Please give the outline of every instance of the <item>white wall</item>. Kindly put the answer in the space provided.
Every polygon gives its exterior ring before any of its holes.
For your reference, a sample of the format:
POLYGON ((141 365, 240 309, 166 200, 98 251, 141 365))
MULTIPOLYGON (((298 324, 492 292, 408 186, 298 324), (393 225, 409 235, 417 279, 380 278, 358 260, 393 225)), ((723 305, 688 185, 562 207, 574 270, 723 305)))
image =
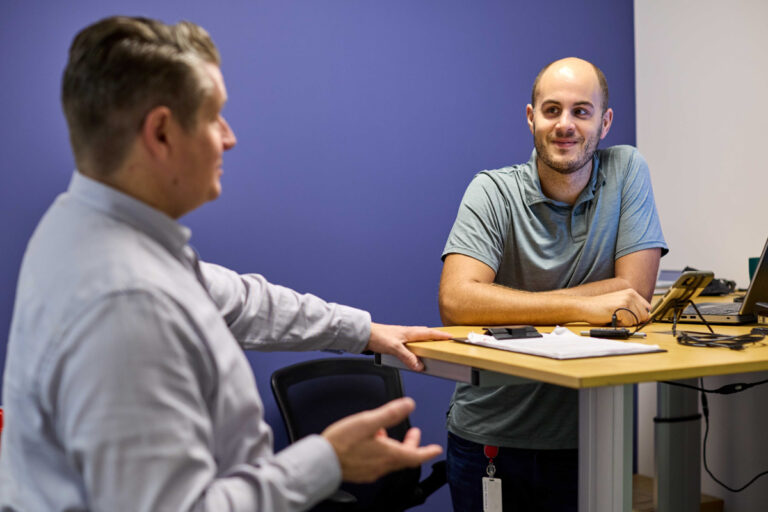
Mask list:
MULTIPOLYGON (((768 3, 764 0, 635 0, 636 85, 637 103, 637 145, 650 164, 657 203, 670 252, 662 261, 662 268, 679 269, 687 265, 716 272, 716 276, 735 280, 742 288, 748 284, 747 257, 759 255, 768 234, 768 62, 768 3)), ((768 469, 768 385, 736 396, 710 398, 711 428, 708 450, 709 465, 714 474, 733 486, 741 485, 758 472, 768 469)), ((702 491, 725 499, 728 512, 764 512, 768 507, 768 475, 741 493, 733 494, 716 485, 702 470, 702 491)), ((652 419, 655 413, 655 385, 641 385, 639 409, 639 473, 653 474, 652 419)), ((717 387, 726 382, 763 380, 766 373, 704 379, 707 388, 717 387)))

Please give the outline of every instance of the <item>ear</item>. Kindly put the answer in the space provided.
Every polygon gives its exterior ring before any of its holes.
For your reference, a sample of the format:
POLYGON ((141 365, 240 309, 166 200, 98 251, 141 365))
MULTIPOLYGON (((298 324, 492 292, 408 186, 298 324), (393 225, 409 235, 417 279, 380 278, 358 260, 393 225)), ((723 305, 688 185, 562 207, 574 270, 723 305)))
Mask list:
POLYGON ((607 135, 610 129, 612 122, 613 116, 613 112, 611 108, 608 108, 602 117, 601 122, 601 131, 600 140, 604 139, 607 135))
POLYGON ((534 111, 533 106, 529 103, 526 107, 526 112, 527 122, 530 130, 533 135, 534 132, 534 121, 533 123, 534 111))
POLYGON ((171 148, 170 144, 172 137, 173 123, 171 111, 168 107, 163 106, 159 106, 152 109, 145 117, 141 130, 141 140, 147 152, 154 158, 163 160, 167 159, 171 152, 171 148))

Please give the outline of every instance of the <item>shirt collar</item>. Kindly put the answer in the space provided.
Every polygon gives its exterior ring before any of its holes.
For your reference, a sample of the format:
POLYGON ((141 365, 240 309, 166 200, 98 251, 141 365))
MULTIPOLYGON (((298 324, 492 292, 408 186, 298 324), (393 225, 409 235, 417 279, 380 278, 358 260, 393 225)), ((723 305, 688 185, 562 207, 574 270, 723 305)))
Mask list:
POLYGON ((160 211, 114 188, 86 176, 77 171, 73 173, 68 190, 73 197, 86 203, 111 217, 122 221, 143 232, 160 243, 173 254, 180 254, 191 237, 191 230, 160 211))
MULTIPOLYGON (((528 206, 542 202, 546 202, 560 206, 571 206, 547 197, 543 194, 537 167, 537 151, 534 149, 529 160, 526 165, 527 171, 524 175, 524 183, 526 202, 528 206)), ((602 166, 600 166, 600 151, 596 150, 592 158, 593 166, 589 181, 587 185, 581 192, 573 206, 577 206, 581 203, 590 200, 594 197, 597 190, 605 181, 602 166)))

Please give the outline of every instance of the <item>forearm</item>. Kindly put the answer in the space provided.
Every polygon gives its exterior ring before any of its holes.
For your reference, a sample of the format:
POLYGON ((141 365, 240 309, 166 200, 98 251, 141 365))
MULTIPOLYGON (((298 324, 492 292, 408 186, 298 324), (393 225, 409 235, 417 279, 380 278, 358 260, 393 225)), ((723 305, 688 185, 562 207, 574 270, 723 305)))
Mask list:
MULTIPOLYGON (((453 254, 446 257, 440 284, 439 301, 442 320, 447 325, 495 325, 516 323, 546 325, 579 321, 600 324, 611 322, 615 311, 619 309, 629 309, 640 323, 647 317, 648 303, 628 282, 627 276, 633 276, 628 272, 617 272, 618 277, 570 289, 541 292, 527 292, 494 284, 495 271, 486 265, 469 257, 458 254, 453 254)), ((628 256, 617 261, 617 270, 625 268, 628 256)), ((630 320, 619 318, 623 324, 630 320)))
POLYGON ((309 508, 334 492, 341 482, 341 467, 330 443, 318 435, 310 435, 292 444, 272 457, 259 459, 258 464, 241 464, 229 472, 207 482, 204 489, 190 506, 188 510, 197 512, 218 511, 266 511, 281 510, 298 512, 309 508))
POLYGON ((505 287, 495 284, 475 282, 466 282, 441 286, 439 300, 441 315, 444 325, 493 325, 514 323, 547 325, 585 320, 584 306, 585 300, 577 294, 561 293, 561 291, 549 292, 528 292, 505 287))
POLYGON ((558 290, 552 293, 580 296, 596 296, 627 289, 631 289, 635 291, 646 300, 650 300, 653 294, 658 270, 661 250, 654 248, 631 253, 616 260, 615 267, 615 277, 607 279, 583 284, 575 287, 558 290))
POLYGON ((154 437, 145 435, 145 430, 128 439, 124 436, 104 441, 102 437, 81 443, 88 448, 79 453, 85 476, 85 487, 91 505, 97 510, 170 510, 204 512, 211 511, 237 512, 242 511, 262 512, 278 510, 296 512, 307 509, 332 493, 341 482, 341 468, 330 444, 319 436, 308 436, 275 455, 267 454, 222 470, 216 467, 208 447, 197 442, 175 443, 171 429, 184 429, 182 425, 168 425, 165 429, 155 428, 154 437))
POLYGON ((240 275, 224 267, 201 262, 201 266, 209 294, 220 311, 232 333, 244 348, 265 351, 279 350, 286 351, 337 349, 358 353, 364 349, 370 337, 370 315, 365 311, 325 301, 311 294, 301 294, 288 288, 270 283, 263 276, 255 274, 240 275))
POLYGON ((586 297, 587 296, 596 296, 633 287, 630 282, 620 277, 615 277, 603 280, 587 283, 573 287, 556 290, 546 293, 586 297))

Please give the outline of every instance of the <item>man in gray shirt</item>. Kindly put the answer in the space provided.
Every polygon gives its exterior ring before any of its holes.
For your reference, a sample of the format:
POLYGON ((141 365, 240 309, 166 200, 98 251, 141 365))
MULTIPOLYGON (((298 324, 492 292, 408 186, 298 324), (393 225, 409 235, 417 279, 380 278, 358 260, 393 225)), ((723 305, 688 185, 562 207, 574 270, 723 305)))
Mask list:
MULTIPOLYGON (((535 148, 528 163, 479 173, 468 186, 443 254, 444 264, 440 288, 440 311, 445 324, 485 325, 514 324, 547 325, 578 321, 600 324, 611 323, 615 313, 617 324, 627 325, 646 320, 661 255, 667 250, 657 214, 647 165, 635 148, 621 145, 598 151, 598 142, 607 135, 613 119, 605 77, 597 67, 581 59, 566 58, 546 66, 537 76, 526 112, 535 148)), ((448 478, 456 511, 482 510, 481 478, 487 475, 488 454, 499 448, 495 463, 505 505, 516 511, 577 510, 577 391, 538 382, 516 386, 484 387, 457 384, 448 417, 448 478)))
POLYGON ((440 330, 373 324, 368 313, 270 284, 260 275, 239 275, 220 266, 201 262, 187 243, 191 234, 176 219, 219 195, 223 152, 235 146, 235 136, 220 113, 227 98, 216 48, 205 30, 189 22, 170 26, 149 19, 113 17, 85 28, 74 39, 63 79, 62 99, 77 167, 69 187, 46 212, 30 241, 21 267, 4 375, 3 404, 6 412, 0 455, 0 510, 200 510, 303 511, 333 492, 341 481, 369 482, 394 469, 418 465, 442 451, 438 445, 421 446, 417 428, 398 443, 380 432, 402 420, 415 405, 407 398, 342 420, 276 454, 251 369, 241 348, 264 350, 339 349, 357 353, 365 349, 397 355, 414 370, 422 365, 403 345, 408 340, 447 338, 440 330))

